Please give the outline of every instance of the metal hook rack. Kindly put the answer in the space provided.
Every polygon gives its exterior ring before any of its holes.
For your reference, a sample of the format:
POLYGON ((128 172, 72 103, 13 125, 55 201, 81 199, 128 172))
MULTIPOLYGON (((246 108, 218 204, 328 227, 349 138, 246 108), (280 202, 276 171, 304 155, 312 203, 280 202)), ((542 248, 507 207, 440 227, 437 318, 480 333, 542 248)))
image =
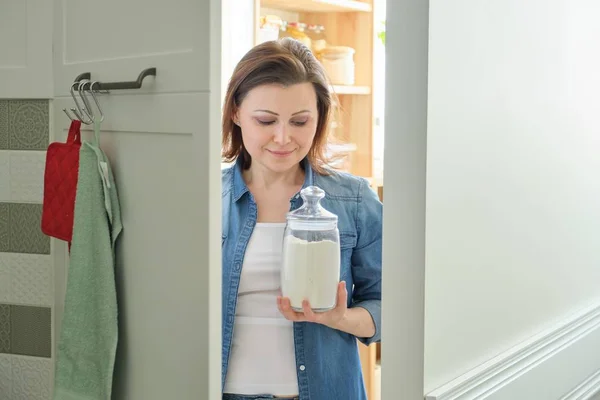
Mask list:
MULTIPOLYGON (((152 68, 148 68, 143 70, 135 81, 117 82, 96 82, 94 85, 95 90, 102 91, 118 90, 137 89, 141 89, 143 80, 148 76, 156 76, 156 68, 152 68)), ((89 81, 85 83, 91 83, 91 72, 84 72, 77 76, 74 82, 89 81)))
POLYGON ((100 121, 104 120, 104 115, 96 97, 96 93, 109 93, 110 90, 118 90, 137 89, 141 88, 144 79, 148 76, 156 76, 156 67, 144 69, 135 81, 117 82, 112 82, 106 83, 91 80, 91 72, 85 72, 78 75, 72 85, 70 91, 77 108, 70 108, 75 116, 74 118, 65 107, 63 110, 68 118, 74 121, 76 116, 77 119, 86 124, 91 124, 96 118, 91 110, 91 104, 85 96, 85 91, 89 92, 92 96, 100 114, 100 121), (83 107, 77 100, 74 92, 75 86, 78 86, 78 91, 80 96, 83 101, 83 107))

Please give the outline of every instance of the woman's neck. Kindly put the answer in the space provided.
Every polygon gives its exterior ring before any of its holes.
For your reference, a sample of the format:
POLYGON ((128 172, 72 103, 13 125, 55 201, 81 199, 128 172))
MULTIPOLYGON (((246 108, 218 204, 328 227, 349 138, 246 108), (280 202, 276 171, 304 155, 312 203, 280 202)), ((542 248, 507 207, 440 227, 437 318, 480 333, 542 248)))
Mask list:
POLYGON ((303 169, 299 164, 287 171, 283 172, 276 172, 269 170, 261 165, 254 163, 249 168, 243 172, 243 176, 246 183, 249 188, 264 189, 268 190, 273 187, 288 187, 293 186, 295 187, 303 185, 305 175, 303 169))

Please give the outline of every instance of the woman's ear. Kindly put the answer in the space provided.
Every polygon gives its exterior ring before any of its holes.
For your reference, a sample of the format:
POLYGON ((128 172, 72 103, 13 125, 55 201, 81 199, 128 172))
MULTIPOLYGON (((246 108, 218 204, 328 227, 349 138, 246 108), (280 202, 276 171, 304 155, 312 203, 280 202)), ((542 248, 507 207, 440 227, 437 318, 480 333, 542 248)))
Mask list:
POLYGON ((237 109, 233 111, 232 116, 232 120, 234 124, 240 126, 239 117, 239 110, 237 109))

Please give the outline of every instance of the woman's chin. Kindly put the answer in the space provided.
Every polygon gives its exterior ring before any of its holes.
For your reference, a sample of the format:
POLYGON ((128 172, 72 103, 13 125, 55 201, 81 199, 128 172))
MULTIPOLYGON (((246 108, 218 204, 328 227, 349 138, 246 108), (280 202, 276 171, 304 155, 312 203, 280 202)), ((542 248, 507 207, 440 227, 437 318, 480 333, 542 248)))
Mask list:
POLYGON ((274 172, 285 172, 296 167, 300 163, 301 159, 298 158, 296 154, 285 157, 269 157, 264 164, 268 168, 274 172))

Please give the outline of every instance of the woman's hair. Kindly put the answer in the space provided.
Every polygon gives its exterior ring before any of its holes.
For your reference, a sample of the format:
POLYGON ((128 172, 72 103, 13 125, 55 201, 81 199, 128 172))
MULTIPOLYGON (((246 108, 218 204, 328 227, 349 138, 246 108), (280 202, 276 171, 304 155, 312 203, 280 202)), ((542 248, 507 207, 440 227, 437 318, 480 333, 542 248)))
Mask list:
POLYGON ((242 156, 244 170, 250 167, 251 158, 245 147, 242 139, 241 128, 233 122, 233 116, 249 92, 256 87, 267 84, 278 84, 286 87, 297 84, 306 83, 311 83, 316 93, 317 101, 318 119, 315 137, 307 156, 308 160, 315 171, 322 174, 328 173, 324 168, 328 163, 326 152, 329 120, 331 115, 333 96, 329 89, 329 82, 325 72, 321 65, 310 50, 299 41, 287 37, 279 40, 266 42, 256 46, 245 55, 237 65, 229 82, 223 107, 222 126, 222 153, 223 161, 231 162, 242 156))

